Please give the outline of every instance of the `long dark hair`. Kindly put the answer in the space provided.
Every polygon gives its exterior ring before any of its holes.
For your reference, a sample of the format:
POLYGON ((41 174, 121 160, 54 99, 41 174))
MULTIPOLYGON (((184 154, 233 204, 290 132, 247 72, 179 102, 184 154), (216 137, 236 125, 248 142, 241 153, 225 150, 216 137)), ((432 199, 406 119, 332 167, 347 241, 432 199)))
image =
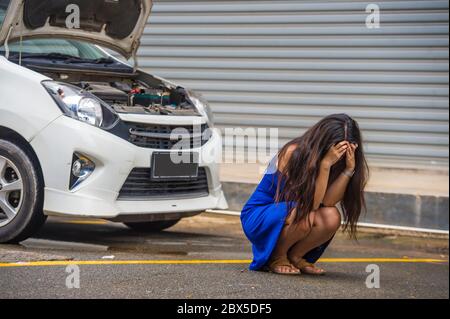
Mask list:
MULTIPOLYGON (((362 211, 366 209, 364 190, 367 183, 369 171, 364 154, 362 136, 357 122, 345 114, 334 114, 326 117, 309 129, 304 135, 293 140, 284 146, 278 154, 278 163, 282 161, 287 164, 278 172, 283 176, 278 180, 276 200, 292 203, 297 213, 296 220, 297 222, 307 217, 313 210, 316 180, 318 176, 321 161, 331 147, 343 141, 347 141, 358 145, 355 155, 356 164, 354 176, 349 183, 341 204, 345 225, 344 230, 348 230, 352 238, 356 236, 357 222, 362 211), (294 149, 289 158, 284 159, 290 149, 294 149)), ((330 186, 346 168, 345 156, 331 168, 329 182, 330 186)))

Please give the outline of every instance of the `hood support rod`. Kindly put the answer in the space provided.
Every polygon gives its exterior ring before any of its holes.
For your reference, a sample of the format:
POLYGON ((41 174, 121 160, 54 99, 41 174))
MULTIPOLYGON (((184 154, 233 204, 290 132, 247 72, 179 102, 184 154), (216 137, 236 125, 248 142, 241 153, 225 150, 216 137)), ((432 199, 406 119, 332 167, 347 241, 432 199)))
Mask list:
POLYGON ((137 73, 136 72, 138 68, 137 50, 134 50, 133 53, 133 57, 132 55, 133 61, 133 73, 137 73))
POLYGON ((8 43, 13 29, 13 25, 11 25, 9 29, 6 37, 4 43, 5 53, 5 57, 8 61, 9 59, 10 51, 8 43))

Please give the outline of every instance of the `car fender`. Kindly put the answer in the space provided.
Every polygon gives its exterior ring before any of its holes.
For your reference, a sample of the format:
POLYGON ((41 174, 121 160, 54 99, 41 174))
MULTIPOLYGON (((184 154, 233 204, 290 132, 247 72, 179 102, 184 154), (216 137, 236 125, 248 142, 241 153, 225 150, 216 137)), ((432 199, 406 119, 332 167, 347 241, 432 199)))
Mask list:
POLYGON ((47 77, 35 72, 10 62, 5 58, 0 55, 0 127, 4 127, 14 131, 21 135, 25 140, 30 141, 43 129, 57 118, 63 114, 47 91, 40 83, 45 80, 52 80, 47 77))

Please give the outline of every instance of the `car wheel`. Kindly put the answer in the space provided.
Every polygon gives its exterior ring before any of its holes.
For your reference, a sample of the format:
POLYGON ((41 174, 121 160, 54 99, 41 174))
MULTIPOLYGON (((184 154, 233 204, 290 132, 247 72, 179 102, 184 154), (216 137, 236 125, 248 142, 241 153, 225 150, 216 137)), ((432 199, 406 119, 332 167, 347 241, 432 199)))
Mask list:
POLYGON ((169 228, 173 226, 181 220, 179 219, 175 220, 161 221, 150 222, 128 223, 124 223, 126 226, 134 230, 141 232, 158 232, 169 228))
POLYGON ((29 154, 17 145, 9 141, 0 139, 0 243, 17 243, 31 236, 42 226, 46 219, 43 213, 44 183, 38 172, 38 166, 29 154))

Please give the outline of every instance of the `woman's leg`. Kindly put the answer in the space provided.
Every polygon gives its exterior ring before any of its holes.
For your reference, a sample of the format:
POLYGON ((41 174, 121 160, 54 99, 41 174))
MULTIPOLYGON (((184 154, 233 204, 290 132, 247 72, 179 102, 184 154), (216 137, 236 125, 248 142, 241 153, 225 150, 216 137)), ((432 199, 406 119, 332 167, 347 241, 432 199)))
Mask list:
POLYGON ((295 265, 309 252, 313 249, 322 245, 330 240, 335 235, 341 224, 341 217, 337 207, 323 207, 315 211, 313 228, 309 234, 304 238, 298 241, 289 251, 289 258, 295 265))
POLYGON ((305 254, 303 258, 309 263, 315 264, 321 257, 324 253, 333 240, 334 239, 334 235, 329 241, 313 249, 306 254, 305 254))
MULTIPOLYGON (((309 216, 310 222, 306 219, 298 223, 294 222, 296 217, 295 208, 289 215, 286 220, 285 226, 282 231, 279 238, 276 246, 272 254, 271 259, 283 256, 287 256, 290 249, 298 242, 305 238, 312 229, 311 226, 313 225, 314 221, 315 212, 312 212, 309 216)), ((294 267, 281 266, 275 270, 282 272, 298 272, 298 269, 294 267)))

